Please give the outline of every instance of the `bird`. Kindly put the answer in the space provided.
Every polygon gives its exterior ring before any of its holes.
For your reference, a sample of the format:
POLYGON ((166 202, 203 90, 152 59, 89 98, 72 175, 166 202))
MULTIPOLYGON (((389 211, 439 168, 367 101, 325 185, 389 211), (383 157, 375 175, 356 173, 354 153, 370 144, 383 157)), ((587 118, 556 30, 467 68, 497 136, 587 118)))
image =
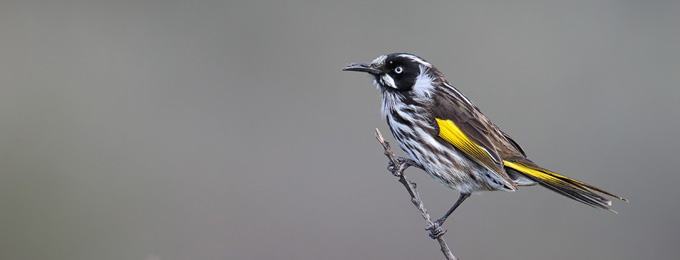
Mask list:
POLYGON ((430 227, 430 237, 435 238, 441 236, 444 232, 441 227, 445 221, 471 194, 489 191, 516 191, 519 186, 539 185, 584 204, 616 213, 611 207, 612 203, 605 195, 627 202, 627 199, 581 181, 561 175, 540 166, 529 159, 520 145, 482 113, 476 105, 445 79, 444 75, 429 62, 415 55, 407 53, 393 53, 379 56, 370 63, 352 63, 342 70, 369 73, 382 97, 381 114, 386 120, 392 134, 402 150, 407 154, 410 163, 423 170, 430 176, 445 186, 459 192, 459 197, 450 209, 430 227))

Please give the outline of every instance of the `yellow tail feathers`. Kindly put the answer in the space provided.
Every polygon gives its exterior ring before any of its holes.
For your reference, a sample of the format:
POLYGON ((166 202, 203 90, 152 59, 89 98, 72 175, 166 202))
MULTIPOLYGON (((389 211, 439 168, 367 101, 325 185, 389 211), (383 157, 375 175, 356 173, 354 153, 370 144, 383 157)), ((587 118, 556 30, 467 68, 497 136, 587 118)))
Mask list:
POLYGON ((611 201, 596 193, 597 192, 625 201, 629 200, 613 194, 591 185, 582 182, 553 172, 534 165, 529 163, 504 161, 505 166, 518 172, 546 187, 558 193, 588 205, 608 210, 617 213, 611 209, 611 201))

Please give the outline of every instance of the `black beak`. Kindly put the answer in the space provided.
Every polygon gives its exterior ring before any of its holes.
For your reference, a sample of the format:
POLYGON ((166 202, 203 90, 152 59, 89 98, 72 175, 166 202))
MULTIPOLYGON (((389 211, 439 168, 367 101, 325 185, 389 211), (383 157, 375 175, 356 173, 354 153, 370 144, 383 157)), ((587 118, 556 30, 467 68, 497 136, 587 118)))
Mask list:
POLYGON ((373 75, 377 75, 381 73, 381 70, 372 66, 370 63, 354 63, 356 64, 351 64, 343 68, 343 71, 353 71, 366 72, 373 75))

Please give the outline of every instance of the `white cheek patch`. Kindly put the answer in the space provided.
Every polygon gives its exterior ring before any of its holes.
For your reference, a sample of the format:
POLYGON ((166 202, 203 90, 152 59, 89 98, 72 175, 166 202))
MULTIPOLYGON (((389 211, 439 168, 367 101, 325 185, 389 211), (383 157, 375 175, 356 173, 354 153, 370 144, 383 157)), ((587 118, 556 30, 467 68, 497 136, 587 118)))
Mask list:
POLYGON ((427 73, 428 68, 422 65, 420 67, 420 73, 416 79, 416 81, 413 86, 412 90, 414 94, 420 97, 431 97, 434 89, 432 77, 427 73))
POLYGON ((386 74, 380 77, 380 83, 384 86, 390 87, 396 89, 397 89, 396 83, 392 77, 386 74))

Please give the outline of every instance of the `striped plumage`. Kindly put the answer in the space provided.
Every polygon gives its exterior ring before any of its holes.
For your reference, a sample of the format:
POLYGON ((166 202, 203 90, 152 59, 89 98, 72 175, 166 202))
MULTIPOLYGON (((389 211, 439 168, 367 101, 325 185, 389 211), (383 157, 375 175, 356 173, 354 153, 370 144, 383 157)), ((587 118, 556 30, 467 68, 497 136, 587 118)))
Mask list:
MULTIPOLYGON (((433 115, 432 108, 438 97, 433 96, 428 92, 423 92, 423 96, 415 95, 407 95, 407 92, 395 91, 380 87, 383 103, 383 114, 393 135, 402 149, 408 154, 409 158, 418 163, 429 175, 442 184, 462 193, 469 193, 487 190, 506 190, 511 191, 517 188, 509 178, 504 178, 468 158, 456 149, 449 142, 438 136, 439 131, 433 115)), ((444 83, 438 87, 447 87, 444 83)))
MULTIPOLYGON (((437 181, 463 194, 495 190, 514 191, 519 186, 539 184, 565 196, 594 207, 611 210, 611 202, 602 195, 607 195, 626 201, 622 197, 614 195, 598 188, 542 168, 529 160, 519 145, 508 135, 503 132, 482 113, 474 104, 455 88, 447 82, 442 73, 428 62, 412 54, 395 53, 378 57, 372 63, 354 64, 347 66, 343 70, 366 72, 374 76, 374 83, 382 95, 382 112, 394 137, 408 156, 437 181)), ((440 221, 441 223, 458 204, 468 196, 462 197, 440 221)))

